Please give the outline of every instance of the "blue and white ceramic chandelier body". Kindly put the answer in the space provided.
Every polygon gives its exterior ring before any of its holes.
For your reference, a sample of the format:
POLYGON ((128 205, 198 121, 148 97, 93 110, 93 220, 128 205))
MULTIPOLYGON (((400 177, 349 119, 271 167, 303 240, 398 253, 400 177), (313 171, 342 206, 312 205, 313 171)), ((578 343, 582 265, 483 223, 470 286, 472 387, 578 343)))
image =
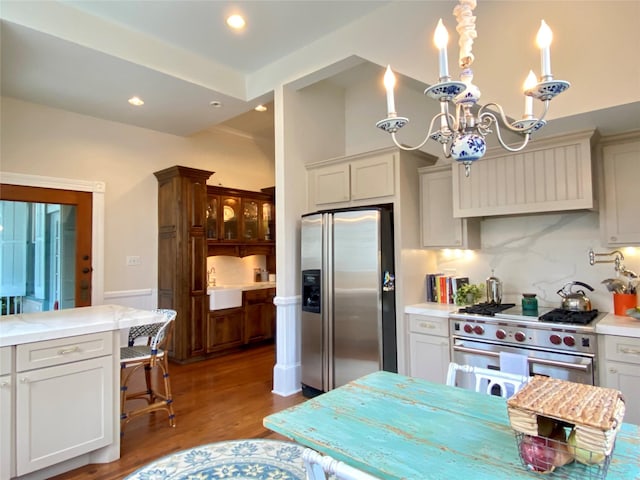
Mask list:
POLYGON ((470 172, 470 167, 473 162, 483 157, 486 152, 485 136, 495 130, 500 145, 508 151, 516 152, 526 147, 532 133, 546 125, 545 119, 551 99, 571 86, 568 82, 553 79, 550 67, 550 47, 552 32, 543 20, 537 36, 537 42, 541 52, 541 74, 539 81, 531 70, 525 84, 525 111, 521 120, 509 122, 499 104, 489 103, 480 107, 475 114, 472 110, 479 101, 481 93, 477 86, 473 84, 473 73, 470 67, 473 62, 472 43, 477 36, 473 11, 476 6, 476 0, 460 0, 453 11, 457 21, 457 30, 460 36, 460 46, 459 65, 461 69, 460 81, 453 81, 449 75, 447 61, 448 32, 440 19, 433 38, 439 50, 439 81, 425 90, 425 95, 440 102, 440 113, 433 117, 427 135, 420 145, 408 148, 397 141, 396 132, 410 121, 407 117, 399 117, 395 111, 394 93, 395 77, 388 66, 384 81, 387 93, 387 103, 388 117, 376 123, 377 127, 391 134, 395 145, 404 150, 415 150, 421 148, 430 138, 440 143, 446 156, 464 164, 466 177, 470 172), (507 145, 501 135, 500 122, 504 128, 523 136, 522 144, 514 147, 507 145), (544 102, 543 114, 538 118, 533 115, 533 98, 544 102), (450 112, 451 102, 455 107, 454 113, 450 112), (491 109, 497 110, 499 117, 491 109))

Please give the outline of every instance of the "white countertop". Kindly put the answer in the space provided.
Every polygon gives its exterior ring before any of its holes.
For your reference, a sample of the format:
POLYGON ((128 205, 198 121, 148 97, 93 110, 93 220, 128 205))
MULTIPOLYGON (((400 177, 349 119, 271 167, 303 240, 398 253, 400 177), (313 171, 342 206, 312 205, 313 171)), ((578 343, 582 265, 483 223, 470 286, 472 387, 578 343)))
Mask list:
POLYGON ((596 333, 601 334, 622 336, 640 338, 640 320, 638 320, 628 316, 621 316, 610 313, 596 324, 596 333))
POLYGON ((456 311, 461 307, 451 304, 446 304, 431 302, 423 303, 405 306, 404 313, 416 314, 440 317, 447 317, 449 313, 456 311))
POLYGON ((0 317, 0 347, 93 333, 125 329, 132 326, 141 325, 162 321, 163 315, 150 310, 143 310, 116 305, 102 305, 50 311, 10 315, 0 317))

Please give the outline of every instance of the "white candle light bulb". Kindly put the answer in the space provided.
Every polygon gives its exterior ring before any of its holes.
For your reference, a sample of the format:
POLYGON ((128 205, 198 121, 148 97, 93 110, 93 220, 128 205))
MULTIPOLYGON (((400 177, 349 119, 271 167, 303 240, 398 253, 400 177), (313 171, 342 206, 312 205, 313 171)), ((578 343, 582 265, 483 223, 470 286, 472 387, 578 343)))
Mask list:
MULTIPOLYGON (((535 87, 537 83, 537 79, 533 71, 531 69, 524 83, 523 87, 525 92, 535 87)), ((525 94, 525 108, 524 117, 531 117, 533 114, 533 97, 525 94)))
POLYGON ((439 19, 437 26, 434 33, 434 42, 439 51, 439 75, 441 79, 448 76, 447 46, 449 38, 448 32, 441 19, 439 19))
POLYGON ((542 20, 536 38, 536 42, 541 51, 541 55, 542 77, 551 76, 550 61, 550 47, 553 35, 551 30, 544 20, 542 20))
POLYGON ((389 64, 385 72, 383 83, 386 89, 387 97, 387 108, 389 117, 395 116, 396 112, 395 113, 394 96, 395 76, 392 71, 389 64))

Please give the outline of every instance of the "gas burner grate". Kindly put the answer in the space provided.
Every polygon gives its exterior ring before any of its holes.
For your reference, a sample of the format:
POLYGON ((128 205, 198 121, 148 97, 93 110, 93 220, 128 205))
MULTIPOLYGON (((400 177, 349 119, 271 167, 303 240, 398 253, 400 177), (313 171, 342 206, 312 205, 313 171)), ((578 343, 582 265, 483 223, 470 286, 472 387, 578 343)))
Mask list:
POLYGON ((504 303, 498 304, 494 302, 485 302, 472 305, 459 309, 458 313, 463 313, 476 314, 488 316, 494 316, 495 314, 507 309, 514 307, 516 305, 513 303, 504 303))
POLYGON ((599 312, 596 309, 588 311, 574 311, 562 309, 555 309, 539 317, 539 320, 545 322, 576 324, 587 325, 597 317, 599 312))

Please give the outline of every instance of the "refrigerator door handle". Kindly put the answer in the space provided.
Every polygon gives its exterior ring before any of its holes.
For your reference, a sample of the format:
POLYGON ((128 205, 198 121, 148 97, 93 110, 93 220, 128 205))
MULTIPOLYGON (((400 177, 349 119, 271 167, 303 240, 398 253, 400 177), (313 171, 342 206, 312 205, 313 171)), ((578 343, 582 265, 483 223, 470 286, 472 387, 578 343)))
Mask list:
POLYGON ((334 291, 334 286, 333 282, 334 270, 333 259, 334 251, 333 236, 334 238, 333 225, 333 214, 323 214, 323 223, 325 224, 323 243, 326 247, 323 268, 325 275, 323 281, 325 305, 324 327, 323 334, 324 351, 327 356, 325 363, 326 383, 324 386, 324 392, 329 391, 335 387, 334 370, 334 307, 333 303, 334 291))

